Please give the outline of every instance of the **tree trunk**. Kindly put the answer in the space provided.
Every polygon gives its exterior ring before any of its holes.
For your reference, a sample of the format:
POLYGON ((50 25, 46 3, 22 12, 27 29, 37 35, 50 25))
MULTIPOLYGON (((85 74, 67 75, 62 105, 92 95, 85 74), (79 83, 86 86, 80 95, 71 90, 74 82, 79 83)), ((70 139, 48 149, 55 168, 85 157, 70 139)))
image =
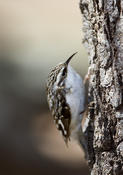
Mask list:
POLYGON ((88 93, 89 101, 94 102, 88 105, 88 117, 86 120, 84 128, 87 142, 88 152, 88 161, 91 171, 91 175, 123 175, 123 0, 80 0, 80 8, 83 15, 83 25, 84 37, 83 41, 87 49, 89 57, 89 71, 90 75, 89 84, 89 91, 88 93))

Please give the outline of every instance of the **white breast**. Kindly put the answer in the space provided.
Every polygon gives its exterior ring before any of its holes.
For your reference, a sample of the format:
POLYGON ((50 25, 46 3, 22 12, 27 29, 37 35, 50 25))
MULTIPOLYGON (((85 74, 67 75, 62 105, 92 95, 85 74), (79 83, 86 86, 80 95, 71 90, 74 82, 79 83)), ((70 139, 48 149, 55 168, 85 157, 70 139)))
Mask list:
POLYGON ((72 118, 71 123, 71 128, 77 127, 77 125, 81 125, 82 115, 80 114, 83 110, 84 112, 85 92, 85 91, 82 79, 78 73, 76 73, 74 69, 69 65, 68 66, 68 71, 65 83, 65 86, 68 90, 70 87, 70 92, 69 90, 67 94, 66 95, 66 100, 69 105, 71 109, 72 118))

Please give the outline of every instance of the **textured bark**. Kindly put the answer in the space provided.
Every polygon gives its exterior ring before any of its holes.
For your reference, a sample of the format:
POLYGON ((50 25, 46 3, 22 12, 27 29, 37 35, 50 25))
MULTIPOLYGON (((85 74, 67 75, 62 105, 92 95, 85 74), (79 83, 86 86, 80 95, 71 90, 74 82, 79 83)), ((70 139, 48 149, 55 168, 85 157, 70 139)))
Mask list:
POLYGON ((86 136, 88 151, 88 161, 91 171, 91 175, 123 175, 123 0, 80 0, 80 8, 83 15, 83 25, 84 37, 83 42, 87 49, 89 57, 89 70, 90 74, 89 87, 89 101, 94 101, 93 106, 91 102, 88 106, 88 117, 86 120, 84 128, 86 136))

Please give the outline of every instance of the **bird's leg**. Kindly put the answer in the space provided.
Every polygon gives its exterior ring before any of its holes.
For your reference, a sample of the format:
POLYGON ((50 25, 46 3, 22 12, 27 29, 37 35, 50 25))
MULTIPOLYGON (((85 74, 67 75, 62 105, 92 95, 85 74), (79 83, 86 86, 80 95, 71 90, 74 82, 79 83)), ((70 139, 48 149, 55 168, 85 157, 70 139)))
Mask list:
POLYGON ((92 74, 91 68, 89 66, 88 71, 84 78, 84 84, 86 84, 86 83, 90 78, 91 73, 92 74))
POLYGON ((88 153, 87 148, 87 144, 84 133, 83 132, 81 127, 78 134, 78 141, 80 146, 83 150, 85 154, 85 159, 88 159, 88 153))
MULTIPOLYGON (((93 71, 92 68, 91 69, 89 66, 88 71, 84 78, 84 83, 85 85, 88 80, 89 82, 90 76, 91 76, 93 71)), ((90 101, 88 104, 87 106, 86 104, 85 111, 89 108, 90 109, 94 109, 94 107, 93 107, 95 103, 93 102, 95 101, 90 101)))
POLYGON ((80 115, 84 113, 86 110, 85 108, 84 110, 80 112, 80 115))

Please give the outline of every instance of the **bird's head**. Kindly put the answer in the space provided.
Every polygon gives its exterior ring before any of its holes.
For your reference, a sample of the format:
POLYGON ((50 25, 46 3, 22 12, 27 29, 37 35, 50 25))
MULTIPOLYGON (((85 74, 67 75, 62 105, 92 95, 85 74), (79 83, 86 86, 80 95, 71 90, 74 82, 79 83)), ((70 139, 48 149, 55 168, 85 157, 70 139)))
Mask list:
POLYGON ((52 86, 55 82, 57 85, 58 86, 60 86, 65 78, 66 78, 68 70, 68 66, 71 60, 76 53, 77 55, 77 52, 73 54, 63 63, 58 64, 54 69, 53 68, 49 75, 48 79, 48 83, 49 81, 51 83, 52 81, 52 86))

